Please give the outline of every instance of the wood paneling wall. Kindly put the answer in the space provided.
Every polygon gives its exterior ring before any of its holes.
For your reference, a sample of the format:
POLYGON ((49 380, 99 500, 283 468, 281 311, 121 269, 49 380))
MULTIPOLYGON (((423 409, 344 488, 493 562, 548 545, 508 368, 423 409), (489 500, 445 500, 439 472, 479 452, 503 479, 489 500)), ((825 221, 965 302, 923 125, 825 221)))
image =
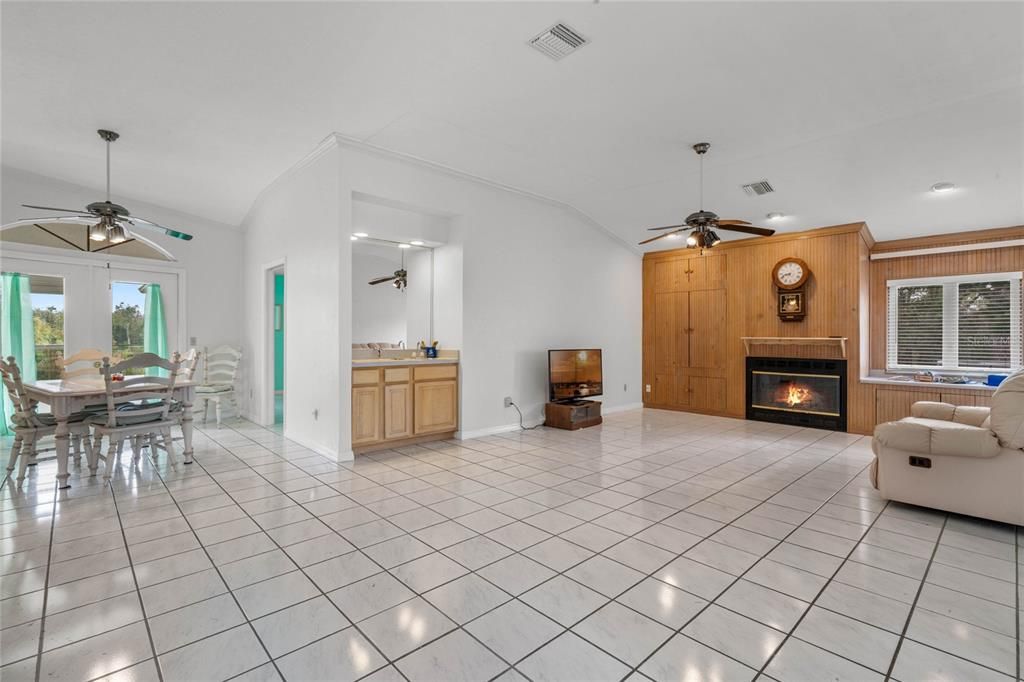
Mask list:
MULTIPOLYGON (((886 284, 888 280, 922 277, 1023 271, 1024 267, 1024 245, 983 250, 913 256, 873 260, 870 264, 870 330, 870 368, 884 369, 886 364, 886 317, 887 313, 886 284)), ((962 233, 955 235, 901 240, 877 243, 871 252, 880 253, 944 246, 952 246, 1024 238, 1024 226, 962 233)))
MULTIPOLYGON (((644 260, 644 384, 653 386, 655 374, 653 308, 654 297, 663 292, 669 279, 666 273, 690 270, 716 273, 724 289, 724 306, 702 309, 701 315, 715 314, 724 318, 725 330, 717 362, 725 379, 725 410, 708 410, 741 418, 745 413, 745 351, 741 336, 848 337, 848 398, 851 410, 848 419, 850 431, 867 432, 873 426, 874 404, 872 387, 860 383, 862 348, 860 327, 868 312, 861 309, 867 298, 866 261, 873 240, 863 222, 799 233, 787 233, 768 238, 747 239, 723 243, 714 249, 713 256, 686 249, 648 253, 644 260), (807 263, 813 275, 806 286, 807 316, 800 322, 782 322, 776 314, 777 298, 771 275, 773 266, 784 257, 799 257, 807 263)), ((822 349, 795 345, 773 347, 771 354, 793 357, 813 357, 822 349)), ((662 407, 651 392, 644 394, 646 405, 662 407)))
MULTIPOLYGON (((702 306, 700 316, 717 315, 724 319, 725 333, 715 362, 722 370, 681 370, 690 377, 724 376, 724 409, 711 409, 696 401, 684 408, 743 418, 745 411, 745 352, 741 336, 848 337, 848 431, 869 435, 877 423, 906 416, 913 401, 935 399, 962 404, 989 404, 989 393, 937 386, 933 388, 878 385, 860 382, 870 368, 885 369, 886 320, 886 281, 891 279, 1024 270, 1024 246, 870 260, 870 254, 1024 238, 1024 226, 875 243, 863 222, 810 231, 722 243, 706 256, 687 249, 649 253, 644 257, 644 383, 653 385, 656 366, 653 350, 655 329, 653 311, 654 297, 659 293, 689 289, 683 278, 700 276, 725 290, 724 306, 702 306), (772 266, 784 257, 801 257, 813 273, 806 287, 808 314, 802 322, 781 322, 775 313, 776 294, 771 277, 772 266)), ((791 357, 829 357, 835 352, 828 348, 795 345, 752 348, 752 353, 791 357)), ((666 407, 651 393, 643 393, 646 406, 666 407)), ((703 391, 722 391, 722 385, 704 386, 698 378, 691 383, 703 391)), ((712 404, 722 404, 720 394, 712 404)), ((700 353, 710 352, 706 343, 700 353)), ((689 352, 696 342, 690 339, 689 352)))

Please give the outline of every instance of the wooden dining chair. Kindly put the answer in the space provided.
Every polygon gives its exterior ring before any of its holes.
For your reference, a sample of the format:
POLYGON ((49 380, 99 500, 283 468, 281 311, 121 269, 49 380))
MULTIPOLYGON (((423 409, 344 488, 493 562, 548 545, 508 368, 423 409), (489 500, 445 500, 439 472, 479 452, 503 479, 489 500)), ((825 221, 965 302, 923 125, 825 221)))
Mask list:
MULTIPOLYGON (((121 454, 124 442, 141 435, 158 434, 162 437, 164 448, 173 460, 174 452, 170 428, 177 423, 171 415, 174 388, 180 366, 180 356, 176 351, 170 361, 151 353, 138 354, 127 360, 112 365, 106 357, 100 371, 104 379, 107 413, 89 417, 86 421, 92 425, 94 438, 90 467, 92 474, 96 473, 99 457, 105 458, 105 480, 110 480, 115 460, 121 454), (167 370, 169 376, 127 375, 132 370, 144 370, 155 367, 167 370), (103 438, 108 440, 106 456, 101 455, 103 438), (123 375, 125 379, 114 381, 113 375, 123 375)), ((140 456, 137 448, 133 453, 134 460, 140 456)))
POLYGON ((211 350, 205 350, 205 357, 204 374, 202 384, 196 388, 196 400, 203 400, 203 424, 207 421, 209 403, 213 402, 215 406, 216 425, 219 429, 221 425, 221 400, 229 400, 234 408, 236 417, 240 417, 237 401, 235 395, 237 374, 242 354, 241 349, 228 345, 222 345, 211 350))
POLYGON ((121 361, 120 357, 98 349, 83 349, 67 358, 58 355, 57 362, 61 370, 61 379, 68 379, 78 377, 99 377, 99 373, 104 357, 109 358, 111 362, 116 364, 121 361))
MULTIPOLYGON (((181 358, 179 368, 176 373, 176 382, 187 381, 192 381, 197 371, 200 358, 202 354, 194 346, 181 358)), ((146 435, 141 435, 132 443, 137 453, 145 444, 149 446, 151 455, 155 456, 159 448, 158 433, 150 432, 146 441, 146 435)), ((183 404, 173 400, 169 416, 174 419, 180 428, 183 414, 183 404)))
MULTIPOLYGON (((9 357, 5 360, 0 359, 0 375, 13 407, 13 413, 10 419, 15 435, 7 467, 8 476, 18 467, 17 485, 21 486, 25 476, 27 466, 34 464, 38 453, 38 444, 41 438, 56 434, 56 419, 50 414, 41 414, 37 412, 38 403, 27 394, 15 357, 9 357)), ((90 438, 89 424, 84 421, 92 414, 87 412, 78 412, 70 415, 68 424, 76 463, 80 463, 83 441, 88 461, 93 461, 93 448, 90 438)))

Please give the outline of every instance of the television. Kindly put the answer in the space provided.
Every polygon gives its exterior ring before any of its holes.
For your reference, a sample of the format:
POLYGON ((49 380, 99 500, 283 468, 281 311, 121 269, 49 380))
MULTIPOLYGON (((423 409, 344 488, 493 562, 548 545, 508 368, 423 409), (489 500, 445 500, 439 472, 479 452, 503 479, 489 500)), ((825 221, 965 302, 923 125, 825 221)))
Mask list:
POLYGON ((553 402, 567 402, 602 395, 602 349, 559 349, 548 351, 549 386, 549 399, 553 402))

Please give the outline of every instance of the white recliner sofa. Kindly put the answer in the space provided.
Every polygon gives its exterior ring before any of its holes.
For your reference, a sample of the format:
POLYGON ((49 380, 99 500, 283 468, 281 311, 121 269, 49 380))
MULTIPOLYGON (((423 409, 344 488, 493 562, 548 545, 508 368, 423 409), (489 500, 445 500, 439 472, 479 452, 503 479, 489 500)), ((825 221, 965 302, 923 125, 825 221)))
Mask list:
POLYGON ((887 499, 1013 524, 1024 525, 1024 369, 1009 376, 993 394, 991 407, 957 406, 936 402, 917 402, 912 407, 910 417, 876 426, 872 446, 875 456, 871 466, 871 483, 887 499))

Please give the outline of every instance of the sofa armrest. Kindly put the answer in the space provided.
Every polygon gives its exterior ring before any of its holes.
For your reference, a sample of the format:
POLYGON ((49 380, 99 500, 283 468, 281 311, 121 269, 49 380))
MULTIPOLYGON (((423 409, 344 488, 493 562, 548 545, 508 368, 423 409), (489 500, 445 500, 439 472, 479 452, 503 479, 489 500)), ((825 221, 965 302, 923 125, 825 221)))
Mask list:
POLYGON ((924 454, 987 458, 999 454, 1001 447, 994 433, 986 428, 950 421, 912 417, 879 425, 875 429, 874 439, 882 446, 908 452, 914 452, 924 454))
POLYGON ((983 406, 956 406, 948 403, 928 401, 917 401, 911 407, 911 416, 917 418, 955 422, 972 426, 981 427, 989 416, 991 408, 983 406))

